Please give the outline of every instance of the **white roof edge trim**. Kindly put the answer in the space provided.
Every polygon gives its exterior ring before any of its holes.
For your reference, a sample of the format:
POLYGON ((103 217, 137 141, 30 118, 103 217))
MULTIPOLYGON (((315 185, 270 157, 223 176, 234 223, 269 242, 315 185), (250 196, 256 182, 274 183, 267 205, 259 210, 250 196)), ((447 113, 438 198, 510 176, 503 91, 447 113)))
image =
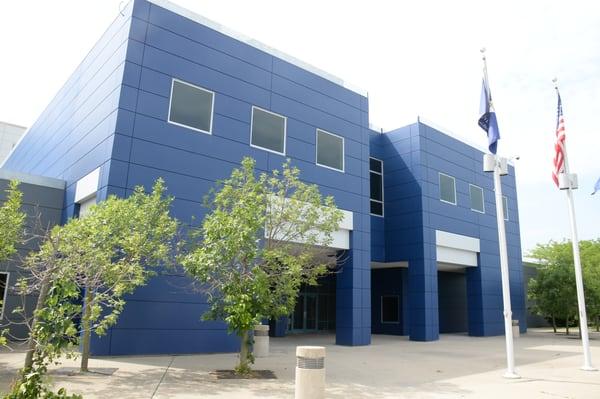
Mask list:
POLYGON ((367 91, 351 84, 336 76, 285 53, 220 24, 190 10, 166 0, 148 0, 150 3, 173 12, 184 17, 208 27, 212 29, 267 53, 299 67, 332 82, 367 98, 367 91))
POLYGON ((66 186, 66 182, 63 180, 43 176, 27 174, 25 173, 13 171, 2 168, 0 168, 0 179, 9 180, 16 180, 22 183, 35 185, 58 189, 64 190, 66 186))

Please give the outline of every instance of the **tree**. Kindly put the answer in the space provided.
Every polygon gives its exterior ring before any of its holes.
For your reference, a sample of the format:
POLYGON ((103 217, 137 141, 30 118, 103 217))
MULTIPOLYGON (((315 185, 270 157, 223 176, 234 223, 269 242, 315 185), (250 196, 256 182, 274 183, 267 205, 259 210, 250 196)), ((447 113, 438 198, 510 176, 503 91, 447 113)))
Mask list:
POLYGON ((164 196, 165 189, 163 181, 158 179, 151 194, 146 194, 142 187, 136 187, 132 195, 124 199, 113 196, 93 207, 85 218, 70 219, 64 226, 54 226, 46 235, 38 251, 30 254, 22 265, 28 277, 21 280, 19 285, 22 295, 37 293, 38 299, 30 329, 29 343, 24 366, 21 372, 21 383, 35 370, 45 371, 45 367, 39 366, 48 358, 57 357, 68 348, 69 343, 77 342, 77 332, 73 322, 74 316, 82 314, 82 370, 87 371, 91 333, 103 334, 117 319, 125 304, 124 295, 145 283, 152 272, 146 268, 170 264, 178 221, 168 216, 171 199, 164 196), (81 287, 85 289, 84 306, 74 303, 80 294, 81 287))
MULTIPOLYGON (((576 289, 572 248, 571 241, 558 242, 551 241, 547 244, 538 244, 535 249, 531 252, 530 256, 539 260, 541 265, 538 269, 538 273, 535 279, 531 281, 528 296, 536 302, 536 311, 543 316, 551 318, 556 332, 556 318, 565 319, 567 335, 569 331, 569 322, 577 317, 578 311, 577 294, 576 289)), ((583 270, 586 301, 586 309, 592 318, 597 320, 600 315, 600 241, 596 240, 586 241, 580 241, 580 253, 583 270)))
MULTIPOLYGON (((18 188, 19 183, 14 180, 9 183, 8 187, 5 191, 6 195, 6 199, 0 206, 0 262, 7 260, 16 252, 17 245, 23 237, 24 228, 24 224, 26 216, 21 210, 22 200, 22 194, 18 188)), ((4 336, 5 331, 0 331, 0 346, 6 345, 6 340, 4 336)), ((2 299, 0 296, 0 308, 3 306, 2 299)), ((3 288, 8 290, 8 287, 3 288)))
POLYGON ((112 196, 106 200, 92 207, 85 217, 74 219, 62 228, 58 249, 62 255, 59 261, 61 268, 75 271, 76 280, 85 293, 83 311, 81 320, 82 340, 81 371, 87 373, 92 330, 99 335, 105 334, 107 328, 115 324, 125 305, 124 295, 131 293, 138 287, 145 284, 153 273, 151 269, 161 266, 168 266, 172 259, 172 249, 178 226, 177 220, 169 216, 169 209, 173 198, 165 197, 165 183, 159 179, 154 185, 152 193, 147 195, 141 186, 136 187, 132 195, 125 199, 112 196))
POLYGON ((237 373, 248 373, 253 360, 250 351, 249 331, 264 318, 277 318, 292 313, 301 283, 316 284, 317 278, 327 273, 327 266, 336 260, 326 256, 326 248, 332 241, 332 235, 338 228, 344 214, 337 209, 332 197, 322 197, 316 185, 309 185, 299 181, 299 170, 286 161, 281 172, 275 169, 271 174, 255 172, 255 160, 244 157, 240 168, 234 170, 228 179, 220 183, 204 200, 210 210, 199 229, 192 232, 190 237, 198 244, 180 260, 187 273, 203 285, 210 307, 203 317, 212 320, 220 319, 227 322, 229 331, 234 332, 241 338, 241 345, 239 363, 236 369, 237 373))
POLYGON ((6 190, 6 198, 0 207, 0 262, 5 261, 16 252, 16 246, 23 236, 25 218, 25 214, 21 211, 22 199, 22 194, 18 188, 19 183, 13 179, 6 190))

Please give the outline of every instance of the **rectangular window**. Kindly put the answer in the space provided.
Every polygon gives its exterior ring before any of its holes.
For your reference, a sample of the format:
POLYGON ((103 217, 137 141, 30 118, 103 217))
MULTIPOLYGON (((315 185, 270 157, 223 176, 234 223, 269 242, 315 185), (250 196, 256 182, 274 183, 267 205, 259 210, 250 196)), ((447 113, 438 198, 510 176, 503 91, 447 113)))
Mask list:
POLYGON ((8 280, 9 274, 5 272, 0 272, 0 319, 4 318, 4 313, 5 305, 7 297, 8 289, 8 280))
POLYGON ((505 196, 503 196, 502 199, 503 204, 504 220, 507 221, 509 220, 508 212, 507 197, 505 196))
POLYGON ((214 102, 214 92, 205 89, 173 78, 172 82, 168 121, 174 124, 205 133, 211 134, 212 130, 212 122, 214 102))
POLYGON ((470 184, 469 186, 470 192, 470 196, 471 210, 482 213, 485 213, 484 202, 484 197, 483 188, 470 184))
POLYGON ((383 183, 383 163, 381 160, 374 158, 369 158, 370 172, 370 213, 377 216, 383 216, 383 192, 384 188, 383 183))
POLYGON ((251 136, 251 146, 280 154, 285 156, 286 126, 286 117, 252 106, 251 136))
POLYGON ((441 173, 439 173, 440 200, 444 202, 456 205, 456 192, 455 181, 454 177, 441 173))
POLYGON ((343 137, 318 129, 317 128, 316 147, 316 161, 317 165, 326 167, 344 172, 344 141, 343 137))
POLYGON ((399 323, 399 295, 385 295, 381 297, 381 323, 399 323))

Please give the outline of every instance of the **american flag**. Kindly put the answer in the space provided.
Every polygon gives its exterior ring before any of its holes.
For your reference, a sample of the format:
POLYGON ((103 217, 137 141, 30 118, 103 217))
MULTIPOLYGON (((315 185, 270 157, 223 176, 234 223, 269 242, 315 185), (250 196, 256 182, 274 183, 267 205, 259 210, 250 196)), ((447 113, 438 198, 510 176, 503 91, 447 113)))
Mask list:
POLYGON ((564 121, 561 98, 559 92, 558 95, 557 123, 556 132, 555 154, 554 161, 554 169, 552 173, 553 179, 558 188, 559 184, 558 179, 559 174, 565 172, 564 162, 565 154, 564 155, 565 149, 564 147, 565 143, 565 130, 564 121))

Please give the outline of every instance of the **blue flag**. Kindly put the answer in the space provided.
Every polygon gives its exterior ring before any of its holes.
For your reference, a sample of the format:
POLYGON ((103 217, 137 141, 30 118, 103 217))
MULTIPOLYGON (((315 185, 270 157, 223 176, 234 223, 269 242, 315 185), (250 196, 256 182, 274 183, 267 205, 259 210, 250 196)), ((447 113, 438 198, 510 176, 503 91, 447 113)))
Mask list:
POLYGON ((592 193, 593 196, 597 191, 600 191, 600 178, 599 178, 596 183, 594 187, 594 191, 592 193))
POLYGON ((492 154, 496 154, 497 150, 497 143, 500 138, 500 134, 494 108, 492 103, 491 93, 485 80, 483 81, 480 105, 480 117, 478 123, 481 128, 487 133, 488 139, 489 149, 492 154))

